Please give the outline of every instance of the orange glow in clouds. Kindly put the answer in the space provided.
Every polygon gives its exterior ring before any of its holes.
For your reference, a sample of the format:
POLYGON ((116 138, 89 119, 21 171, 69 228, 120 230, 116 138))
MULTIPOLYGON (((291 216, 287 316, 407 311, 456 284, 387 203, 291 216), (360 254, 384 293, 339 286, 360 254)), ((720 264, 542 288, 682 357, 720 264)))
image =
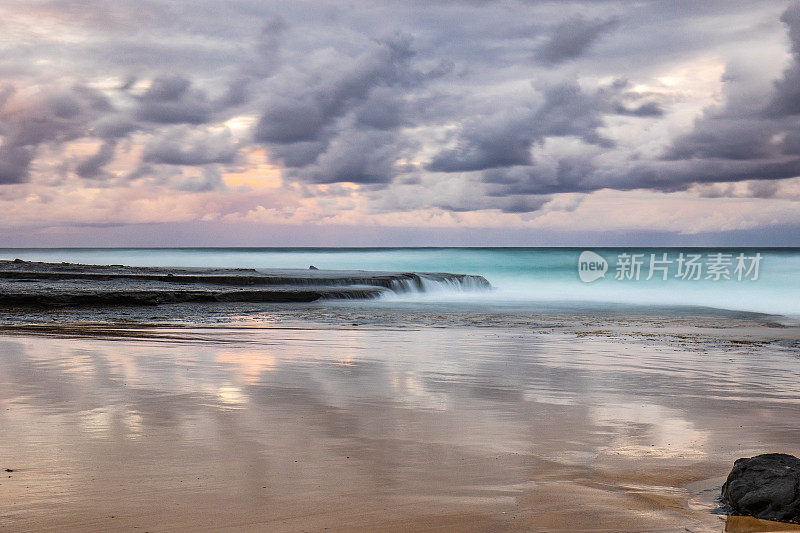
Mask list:
POLYGON ((247 155, 247 169, 237 172, 231 172, 223 173, 222 177, 226 185, 230 187, 243 186, 255 189, 272 189, 281 187, 283 181, 280 168, 269 163, 266 153, 262 148, 250 151, 247 155))

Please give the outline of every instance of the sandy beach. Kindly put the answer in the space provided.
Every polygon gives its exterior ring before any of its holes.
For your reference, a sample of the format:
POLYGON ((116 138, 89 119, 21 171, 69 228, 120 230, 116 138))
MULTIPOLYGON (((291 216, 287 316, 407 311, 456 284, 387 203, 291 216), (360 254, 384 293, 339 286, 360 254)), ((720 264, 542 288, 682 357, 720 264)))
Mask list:
POLYGON ((618 329, 581 325, 547 331, 528 327, 420 326, 399 321, 354 325, 360 309, 345 307, 334 325, 307 310, 274 321, 231 319, 227 325, 147 324, 6 325, 0 337, 1 468, 8 469, 0 483, 0 528, 4 531, 497 531, 800 531, 799 527, 713 514, 719 488, 734 459, 776 449, 798 454, 797 328, 746 320, 723 327, 689 327, 676 320, 660 329, 644 318, 618 329))

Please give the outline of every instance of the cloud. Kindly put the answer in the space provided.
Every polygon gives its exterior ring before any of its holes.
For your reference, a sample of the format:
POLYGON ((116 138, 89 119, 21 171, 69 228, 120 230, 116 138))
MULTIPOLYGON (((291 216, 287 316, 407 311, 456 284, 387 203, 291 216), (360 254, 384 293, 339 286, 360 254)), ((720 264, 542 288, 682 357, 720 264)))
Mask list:
POLYGON ((750 196, 754 198, 771 198, 775 197, 779 190, 780 186, 778 181, 762 180, 764 181, 757 181, 749 183, 748 185, 750 196))
POLYGON ((29 166, 34 156, 34 151, 31 147, 17 146, 8 146, 4 145, 0 147, 0 185, 5 184, 18 184, 27 181, 29 166))
POLYGON ((536 195, 575 192, 584 192, 594 189, 585 182, 595 170, 590 160, 578 157, 566 157, 561 159, 553 166, 521 166, 499 169, 495 169, 484 174, 484 181, 490 185, 489 194, 499 197, 514 195, 536 195))
POLYGON ((784 73, 784 77, 775 84, 775 93, 767 109, 769 117, 780 117, 786 115, 800 115, 800 2, 795 2, 788 7, 781 17, 781 21, 786 25, 790 39, 792 56, 792 64, 784 73))
POLYGON ((475 118, 466 124, 460 133, 455 148, 443 150, 435 156, 428 166, 428 170, 439 172, 460 172, 533 165, 531 151, 534 144, 550 137, 574 136, 589 144, 609 148, 613 146, 613 141, 603 136, 599 130, 604 124, 603 113, 631 114, 617 100, 626 83, 622 81, 592 92, 584 91, 577 83, 568 82, 547 87, 543 91, 541 104, 535 106, 533 91, 523 102, 507 104, 505 109, 475 118))
POLYGON ((93 122, 90 127, 91 134, 99 138, 110 140, 115 139, 123 138, 129 135, 129 134, 142 128, 142 127, 129 117, 122 114, 108 114, 93 122))
POLYGON ((267 78, 274 74, 281 62, 281 56, 282 38, 287 28, 287 24, 281 16, 274 16, 263 24, 256 40, 251 57, 240 66, 236 75, 229 81, 225 93, 217 104, 223 107, 241 106, 250 100, 253 85, 259 81, 267 78))
POLYGON ((0 131, 2 131, 3 141, 0 151, 0 184, 22 183, 28 180, 30 167, 41 146, 50 143, 61 143, 87 135, 91 121, 101 114, 110 111, 111 107, 107 99, 97 91, 84 87, 76 86, 71 88, 25 93, 6 89, 3 104, 0 110, 0 131))
POLYGON ((492 168, 531 164, 531 146, 538 136, 535 130, 535 113, 524 105, 492 116, 483 116, 466 124, 460 134, 455 148, 445 150, 437 154, 427 166, 428 170, 435 172, 459 172, 492 169, 492 168))
POLYGON ((660 103, 651 101, 652 102, 646 102, 634 107, 628 107, 621 103, 616 105, 615 110, 616 114, 638 117, 660 117, 664 115, 664 109, 660 103))
MULTIPOLYGON (((799 174, 800 147, 800 4, 759 0, 735 3, 721 1, 665 3, 580 0, 564 3, 511 0, 500 9, 492 1, 354 3, 352 10, 311 2, 241 0, 227 3, 202 0, 188 4, 161 1, 99 0, 88 17, 75 18, 73 0, 54 0, 39 8, 21 0, 10 0, 3 6, 7 44, 0 62, 0 193, 56 197, 64 184, 104 191, 152 189, 154 195, 225 194, 230 170, 253 177, 267 171, 284 190, 303 191, 312 207, 304 220, 318 219, 357 208, 378 213, 495 211, 509 217, 545 211, 567 193, 591 193, 602 189, 676 191, 692 189, 688 194, 770 201, 786 195, 782 181, 799 174)), ((197 203, 198 218, 219 211, 197 203)))
POLYGON ((117 142, 114 140, 110 140, 101 145, 97 152, 81 161, 76 165, 75 172, 80 176, 86 178, 94 178, 101 174, 102 169, 114 158, 117 142))
POLYGON ((588 20, 581 16, 575 16, 560 23, 553 29, 546 41, 537 52, 537 58, 541 61, 552 64, 561 63, 578 57, 587 51, 592 44, 604 33, 614 28, 618 24, 615 19, 606 20, 598 19, 588 20))
MULTIPOLYGON (((684 190, 695 184, 733 183, 751 180, 765 180, 765 185, 750 184, 751 197, 769 198, 775 195, 776 181, 800 176, 800 107, 796 111, 792 104, 800 76, 800 5, 793 4, 780 19, 787 25, 792 42, 792 62, 772 88, 772 93, 761 106, 749 104, 757 97, 746 94, 749 80, 738 75, 726 74, 723 80, 724 100, 719 104, 708 107, 695 122, 691 131, 675 138, 664 149, 661 156, 652 159, 630 154, 623 166, 618 159, 608 159, 597 153, 572 154, 546 158, 542 161, 526 160, 527 152, 516 158, 478 158, 473 155, 490 153, 483 146, 493 146, 467 133, 459 148, 438 154, 429 168, 433 170, 452 171, 482 170, 482 180, 489 185, 489 193, 500 198, 522 194, 534 195, 593 191, 607 188, 619 190, 651 189, 667 192, 684 190)), ((614 141, 602 133, 608 116, 615 115, 658 120, 666 113, 658 101, 634 103, 625 100, 635 95, 627 91, 628 83, 620 81, 591 93, 568 86, 551 89, 541 107, 529 115, 512 113, 517 124, 530 123, 531 148, 543 138, 566 135, 578 136, 588 145, 595 144, 607 150, 614 147, 614 141)), ((486 137, 493 143, 505 139, 509 149, 501 154, 515 153, 513 138, 525 129, 510 121, 504 122, 508 127, 499 132, 489 120, 486 137)))
POLYGON ((408 123, 405 94, 425 85, 428 81, 447 75, 451 70, 447 63, 440 62, 428 69, 418 69, 411 63, 416 54, 409 36, 398 34, 390 38, 371 41, 365 50, 351 58, 331 51, 309 61, 309 71, 303 74, 291 69, 270 79, 273 90, 254 130, 254 138, 267 146, 270 156, 287 168, 287 174, 297 180, 315 183, 351 182, 365 184, 388 184, 398 173, 398 161, 406 155, 407 143, 397 129, 408 123))
POLYGON ((652 162, 642 163, 634 166, 629 170, 616 176, 610 176, 609 168, 590 177, 591 188, 595 189, 602 185, 620 190, 629 190, 637 188, 648 188, 667 192, 683 190, 696 183, 721 183, 751 180, 769 180, 784 179, 800 176, 800 157, 789 159, 765 160, 740 160, 708 159, 652 162))
POLYGON ((529 213, 538 211, 548 203, 549 199, 548 197, 521 196, 521 197, 512 198, 508 203, 500 206, 500 211, 504 213, 529 213))
POLYGON ((398 127, 403 124, 404 104, 402 95, 392 88, 386 87, 377 87, 372 90, 367 98, 355 111, 355 119, 359 125, 382 130, 390 130, 398 127))
POLYGON ((207 100, 204 91, 192 89, 190 80, 180 75, 157 76, 146 91, 137 98, 139 105, 134 115, 139 120, 162 124, 203 124, 209 121, 211 116, 211 107, 207 100))
POLYGON ((171 188, 176 190, 190 192, 207 192, 219 189, 224 188, 221 176, 216 169, 207 167, 202 169, 200 175, 190 176, 186 176, 180 175, 171 182, 171 188))
POLYGON ((321 183, 351 182, 362 184, 384 184, 390 182, 396 174, 394 166, 401 153, 400 141, 394 134, 384 131, 350 131, 335 138, 329 145, 326 151, 319 155, 314 164, 292 174, 306 181, 321 183))
MULTIPOLYGON (((732 182, 750 179, 757 180, 770 180, 790 178, 800 175, 800 75, 800 3, 793 3, 781 16, 790 37, 792 56, 791 64, 774 84, 766 105, 740 105, 734 95, 741 97, 738 85, 745 83, 736 75, 724 76, 727 100, 721 105, 709 108, 696 120, 692 131, 675 139, 663 157, 664 161, 636 167, 643 186, 654 185, 660 188, 707 182, 732 182)), ((764 186, 759 189, 763 196, 772 186, 764 186)))
POLYGON ((285 144, 320 140, 324 135, 324 129, 358 104, 366 100, 373 88, 402 85, 414 82, 414 73, 410 71, 409 61, 414 56, 409 37, 399 36, 382 42, 373 43, 370 49, 343 65, 338 57, 335 64, 323 64, 311 73, 311 77, 290 77, 276 81, 276 92, 282 94, 269 100, 254 132, 256 140, 269 143, 285 144))
POLYGON ((774 121, 766 121, 756 116, 744 116, 730 117, 722 115, 704 117, 696 122, 693 131, 676 139, 673 145, 664 158, 668 160, 711 159, 749 160, 776 157, 782 152, 780 144, 773 139, 778 130, 774 121))
POLYGON ((170 129, 159 135, 154 136, 145 146, 142 160, 146 163, 176 165, 196 166, 212 164, 234 164, 238 147, 232 136, 230 131, 226 129, 219 132, 208 132, 185 126, 178 126, 170 129))

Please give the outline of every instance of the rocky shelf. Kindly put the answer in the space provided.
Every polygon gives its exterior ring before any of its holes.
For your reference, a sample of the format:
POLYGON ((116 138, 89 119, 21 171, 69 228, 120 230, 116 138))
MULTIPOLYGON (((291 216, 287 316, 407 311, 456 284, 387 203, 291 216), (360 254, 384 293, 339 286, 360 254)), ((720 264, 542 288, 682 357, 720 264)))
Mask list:
POLYGON ((15 260, 0 262, 0 304, 7 307, 20 306, 135 305, 152 305, 189 302, 308 302, 326 298, 368 299, 390 293, 425 292, 439 289, 464 290, 486 290, 492 287, 482 276, 441 273, 347 271, 306 269, 236 269, 133 267, 121 265, 89 265, 66 263, 46 263, 15 260))

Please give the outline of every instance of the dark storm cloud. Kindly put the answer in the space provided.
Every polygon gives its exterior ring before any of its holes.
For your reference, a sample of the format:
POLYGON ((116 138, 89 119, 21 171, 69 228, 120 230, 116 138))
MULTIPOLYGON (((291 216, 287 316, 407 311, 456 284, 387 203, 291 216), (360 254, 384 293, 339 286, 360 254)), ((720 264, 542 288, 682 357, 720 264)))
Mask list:
POLYGON ((170 187, 174 189, 190 192, 209 192, 223 187, 222 178, 219 172, 213 168, 207 167, 202 169, 200 176, 188 176, 190 177, 181 176, 171 182, 170 187))
POLYGON ((511 199, 511 201, 499 207, 501 212, 510 213, 528 213, 540 210, 550 199, 546 197, 525 196, 511 199))
POLYGON ((29 166, 35 154, 33 147, 9 146, 4 145, 0 147, 0 184, 17 184, 27 181, 29 166))
MULTIPOLYGON (((104 140, 97 152, 78 161, 73 168, 78 177, 95 179, 105 176, 104 167, 113 160, 118 142, 135 132, 152 130, 154 121, 158 127, 169 123, 188 123, 194 126, 209 119, 211 108, 202 91, 192 90, 191 81, 181 76, 156 77, 142 95, 132 97, 136 106, 128 111, 115 110, 108 97, 98 90, 79 85, 70 88, 24 94, 7 87, 1 95, 3 104, 0 108, 0 131, 3 141, 0 147, 0 184, 20 183, 28 181, 30 166, 42 147, 46 145, 57 147, 67 142, 81 138, 94 138, 104 140)), ((144 151, 144 160, 148 162, 182 165, 201 165, 213 163, 230 163, 234 161, 236 150, 230 134, 209 135, 191 130, 188 125, 171 129, 157 135, 144 151)))
POLYGON ((0 148, 0 183, 9 184, 26 182, 29 176, 30 165, 42 145, 63 143, 86 135, 92 120, 110 109, 110 104, 104 96, 95 90, 79 86, 66 89, 61 89, 43 93, 38 92, 25 95, 7 90, 3 106, 0 110, 0 131, 4 140, 0 148))
POLYGON ((344 133, 331 142, 326 151, 319 156, 314 164, 301 171, 304 178, 315 183, 353 182, 363 184, 381 184, 391 181, 396 173, 394 164, 399 155, 401 148, 395 135, 391 132, 379 131, 353 131, 344 133))
POLYGON ((364 126, 382 130, 388 130, 393 129, 401 125, 403 121, 403 105, 402 96, 396 90, 386 87, 376 87, 370 94, 363 104, 358 107, 355 112, 355 117, 358 124, 364 126))
POLYGON ((660 117, 664 115, 664 111, 661 105, 657 102, 647 102, 634 107, 628 107, 623 104, 618 104, 615 108, 616 114, 638 117, 660 117))
POLYGON ((320 136, 322 128, 326 126, 336 115, 336 109, 329 109, 325 102, 311 95, 300 102, 290 98, 273 99, 262 116, 255 131, 255 138, 260 141, 274 143, 285 144, 314 141, 320 136))
POLYGON ((284 94, 269 101, 255 131, 255 138, 263 142, 284 144, 319 140, 324 134, 324 128, 368 97, 372 88, 402 85, 408 85, 416 80, 408 65, 413 54, 408 37, 399 37, 394 39, 374 44, 372 49, 355 58, 348 64, 334 66, 328 65, 313 74, 311 79, 294 79, 280 89, 284 94))
POLYGON ((271 80, 277 94, 268 97, 265 108, 254 131, 255 139, 267 145, 270 155, 287 167, 288 174, 296 179, 317 183, 351 182, 366 184, 387 184, 397 175, 398 162, 405 154, 408 144, 396 130, 407 122, 404 96, 429 81, 448 74, 452 70, 447 62, 439 62, 428 69, 419 69, 412 63, 415 55, 411 39, 403 34, 391 38, 370 42, 366 50, 351 58, 341 58, 335 66, 325 62, 312 66, 309 72, 301 76, 292 70, 271 80))
POLYGON ((770 104, 767 109, 769 116, 776 117, 800 114, 800 3, 793 3, 784 13, 781 18, 787 27, 791 44, 791 50, 793 57, 792 65, 785 71, 783 78, 775 84, 775 93, 770 104))
POLYGON ((484 173, 484 179, 489 187, 489 194, 500 197, 512 195, 527 194, 539 195, 561 193, 590 192, 606 188, 620 190, 650 189, 665 192, 673 192, 685 190, 695 184, 737 182, 752 180, 778 180, 800 176, 800 158, 773 161, 755 160, 725 160, 719 159, 633 162, 627 169, 602 165, 589 158, 567 158, 559 160, 555 168, 542 166, 521 166, 492 170, 484 173))
POLYGON ((197 172, 185 173, 181 167, 173 165, 143 163, 124 179, 128 182, 136 181, 154 186, 166 187, 173 190, 192 192, 207 192, 224 188, 222 177, 216 165, 209 165, 198 167, 197 172))
POLYGON ((602 33, 609 31, 617 25, 616 19, 605 20, 599 19, 588 20, 581 16, 575 16, 557 25, 552 31, 547 40, 537 52, 537 58, 541 61, 552 64, 564 62, 578 57, 584 53, 602 33))
POLYGON ((195 130, 187 126, 182 126, 171 129, 160 135, 153 137, 145 147, 143 158, 146 163, 195 166, 217 163, 222 164, 230 164, 234 163, 238 147, 228 130, 215 134, 195 130))
POLYGON ((779 181, 773 181, 765 180, 763 181, 759 181, 753 182, 748 185, 750 196, 757 198, 771 198, 775 197, 779 190, 779 181))
POLYGON ((772 121, 766 121, 757 116, 744 117, 708 116, 696 122, 693 132, 676 139, 671 149, 664 157, 669 160, 700 159, 718 158, 719 159, 746 160, 775 157, 780 154, 780 146, 772 141, 772 137, 777 131, 777 124, 772 121))
POLYGON ((534 112, 527 108, 523 108, 509 110, 500 115, 482 117, 466 125, 457 142, 457 147, 438 153, 427 167, 428 170, 436 172, 456 172, 482 170, 517 165, 526 165, 532 163, 530 152, 533 143, 537 138, 534 121, 534 112))
POLYGON ((484 180, 489 186, 489 195, 500 197, 512 195, 537 195, 567 192, 585 192, 594 188, 584 181, 594 173, 594 168, 589 160, 578 158, 564 158, 559 160, 555 168, 548 168, 541 166, 519 166, 488 171, 484 174, 484 180))
POLYGON ((505 196, 501 198, 496 197, 479 195, 471 195, 448 201, 440 201, 434 198, 432 202, 435 207, 448 211, 457 212, 467 212, 479 210, 496 209, 503 213, 509 213, 522 214, 535 212, 539 210, 551 200, 550 196, 538 195, 523 195, 505 196))
POLYGON ((122 114, 109 114, 92 123, 91 128, 91 133, 98 138, 107 139, 117 139, 126 137, 131 133, 140 129, 140 127, 133 119, 122 114))
POLYGON ((116 140, 111 140, 104 143, 95 154, 83 160, 76 165, 75 172, 80 176, 86 178, 93 178, 98 176, 102 170, 113 158, 115 153, 116 145, 116 140))
POLYGON ((543 92, 541 105, 526 102, 508 107, 502 111, 482 116, 466 124, 458 139, 456 148, 443 151, 436 155, 427 168, 432 171, 443 172, 456 172, 484 170, 533 164, 531 150, 535 142, 540 142, 549 137, 575 136, 588 144, 609 148, 613 146, 613 141, 605 137, 598 131, 604 124, 603 114, 620 114, 642 116, 660 116, 651 109, 646 109, 644 113, 632 111, 619 102, 620 95, 627 84, 623 79, 607 87, 603 87, 593 92, 586 92, 575 83, 566 83, 546 88, 543 92))
POLYGON ((248 102, 252 96, 252 86, 260 80, 270 77, 277 69, 281 61, 281 53, 282 37, 287 27, 284 20, 279 16, 275 16, 266 21, 263 25, 257 37, 251 57, 244 62, 228 84, 226 91, 217 104, 226 107, 240 106, 248 102))
POLYGON ((646 188, 669 192, 683 190, 696 183, 733 182, 752 180, 772 180, 789 178, 800 176, 800 158, 771 160, 738 160, 710 159, 652 162, 635 165, 629 170, 616 176, 610 176, 608 169, 595 173, 590 182, 592 190, 602 184, 608 187, 623 190, 646 188))
POLYGON ((144 121, 165 124, 202 124, 209 121, 211 114, 211 108, 203 91, 192 89, 190 80, 182 76, 173 75, 171 76, 161 76, 154 79, 151 85, 144 94, 138 97, 139 106, 135 113, 136 118, 144 121))
POLYGON ((328 143, 320 141, 311 141, 309 142, 296 142, 288 144, 274 144, 269 146, 269 153, 271 157, 289 169, 301 168, 312 164, 325 150, 328 143))

